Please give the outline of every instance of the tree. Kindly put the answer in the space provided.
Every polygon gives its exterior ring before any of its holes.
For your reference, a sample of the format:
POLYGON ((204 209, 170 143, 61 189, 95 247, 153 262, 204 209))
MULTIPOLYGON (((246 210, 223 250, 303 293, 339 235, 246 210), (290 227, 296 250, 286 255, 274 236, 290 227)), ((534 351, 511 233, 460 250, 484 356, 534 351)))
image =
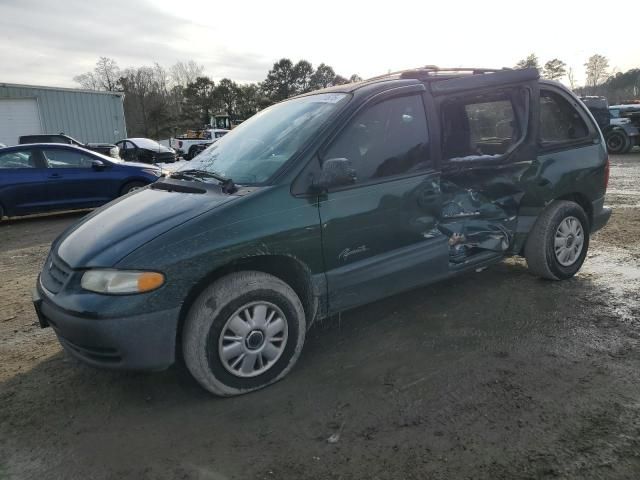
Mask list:
POLYGON ((635 68, 624 72, 617 72, 605 80, 600 86, 601 93, 607 97, 611 103, 624 103, 630 100, 640 97, 640 68, 635 68))
POLYGON ((184 87, 191 83, 195 82, 197 78, 203 76, 204 67, 192 60, 185 62, 178 62, 171 67, 169 73, 171 81, 175 87, 177 85, 184 87))
POLYGON ((584 65, 586 69, 586 85, 594 90, 595 88, 609 77, 608 71, 609 63, 607 58, 599 54, 593 54, 584 65))
POLYGON ((237 101, 240 94, 240 90, 237 84, 230 79, 224 78, 219 82, 217 87, 215 87, 213 94, 217 107, 224 110, 230 118, 234 119, 235 117, 237 101))
POLYGON ((100 84, 95 76, 93 72, 86 72, 86 73, 75 76, 73 78, 74 81, 79 84, 82 89, 91 90, 100 90, 100 84))
POLYGON ((321 63, 311 77, 310 84, 311 82, 311 90, 314 90, 328 87, 333 85, 333 82, 336 76, 333 68, 323 63, 321 63))
POLYGON ((115 60, 105 57, 100 57, 95 66, 93 71, 78 75, 73 78, 75 82, 79 83, 82 88, 94 90, 116 91, 118 88, 118 82, 121 76, 121 71, 115 60))
POLYGON ((120 77, 120 69, 115 60, 105 57, 100 57, 94 70, 96 76, 105 91, 115 91, 117 88, 118 81, 120 77))
POLYGON ((543 76, 546 78, 552 80, 559 80, 567 74, 566 63, 556 58, 553 59, 548 61, 544 64, 543 76))
POLYGON ((267 77, 261 85, 265 93, 270 99, 274 103, 285 99, 297 93, 296 76, 293 63, 289 59, 283 58, 273 65, 272 69, 268 72, 267 77))
POLYGON ((349 79, 349 83, 352 83, 359 82, 363 80, 358 74, 353 74, 349 79))
POLYGON ((311 77, 314 71, 313 67, 311 63, 305 60, 300 60, 294 67, 293 71, 296 88, 296 93, 305 93, 311 91, 311 77))
POLYGON ((567 73, 567 76, 571 90, 575 90, 577 87, 577 83, 575 79, 575 74, 572 67, 570 67, 567 73))
POLYGON ((182 116, 185 121, 185 125, 189 128, 199 128, 203 125, 209 123, 211 115, 216 112, 213 111, 215 103, 214 95, 215 83, 209 78, 205 76, 201 77, 197 77, 195 81, 187 85, 184 91, 184 107, 182 116))
POLYGON ((298 94, 317 89, 349 82, 361 81, 361 77, 355 74, 348 79, 335 73, 333 68, 323 63, 315 71, 310 61, 300 60, 294 64, 290 59, 284 58, 275 63, 263 82, 240 85, 228 78, 222 79, 217 85, 208 77, 203 75, 204 67, 194 61, 178 62, 168 69, 156 63, 152 66, 131 67, 121 70, 115 61, 106 57, 100 57, 93 70, 73 78, 83 88, 95 90, 115 90, 124 92, 124 106, 126 122, 130 136, 152 136, 158 139, 174 134, 179 130, 200 128, 211 121, 211 116, 223 110, 234 120, 248 118, 272 104, 298 94))
POLYGON ((268 105, 269 101, 263 94, 258 85, 254 84, 246 84, 238 86, 238 95, 236 107, 236 112, 237 118, 245 120, 252 116, 261 109, 268 105))
POLYGON ((539 61, 537 56, 533 53, 530 53, 526 58, 521 60, 516 64, 515 68, 517 69, 534 68, 539 69, 539 61))
POLYGON ((152 67, 128 68, 121 74, 117 87, 125 93, 124 101, 126 122, 131 134, 149 136, 154 135, 157 139, 163 134, 169 133, 169 124, 172 118, 168 100, 169 96, 168 81, 168 75, 165 69, 157 63, 152 67))

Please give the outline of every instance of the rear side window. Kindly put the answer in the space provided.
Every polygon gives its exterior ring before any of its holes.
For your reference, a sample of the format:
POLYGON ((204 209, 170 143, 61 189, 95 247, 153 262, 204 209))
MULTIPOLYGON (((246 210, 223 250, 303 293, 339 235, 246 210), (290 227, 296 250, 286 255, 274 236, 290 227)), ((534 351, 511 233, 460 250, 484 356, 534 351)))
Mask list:
POLYGON ((11 152, 0 154, 0 169, 8 169, 31 168, 36 168, 35 162, 32 156, 32 152, 28 151, 17 151, 15 152, 11 152))
POLYGON ((477 103, 465 105, 466 112, 469 123, 472 147, 477 150, 481 149, 482 145, 488 142, 502 141, 510 143, 514 138, 514 133, 515 117, 511 102, 508 100, 496 100, 491 102, 477 103))
POLYGON ((577 140, 583 139, 589 136, 589 131, 587 126, 580 114, 569 102, 557 93, 542 90, 540 94, 540 128, 539 138, 542 143, 552 143, 573 142, 577 140))
POLYGON ((367 108, 353 118, 323 156, 324 159, 345 158, 349 160, 356 172, 356 183, 362 183, 374 179, 415 172, 431 166, 428 135, 425 110, 420 95, 390 98, 367 108))
POLYGON ((443 157, 448 160, 467 161, 497 158, 505 154, 522 140, 526 132, 528 94, 524 91, 504 90, 473 96, 453 98, 446 100, 441 107, 442 117, 443 157))
POLYGON ((43 153, 49 168, 91 168, 92 164, 93 158, 88 155, 82 153, 69 150, 57 149, 44 149, 43 153))

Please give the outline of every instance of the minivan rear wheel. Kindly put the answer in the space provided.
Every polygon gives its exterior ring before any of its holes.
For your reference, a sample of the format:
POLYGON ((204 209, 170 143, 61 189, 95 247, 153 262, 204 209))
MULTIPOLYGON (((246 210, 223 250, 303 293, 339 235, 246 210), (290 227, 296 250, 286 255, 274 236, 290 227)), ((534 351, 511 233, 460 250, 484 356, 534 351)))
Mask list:
POLYGON ((586 256, 589 244, 589 233, 590 225, 584 210, 575 202, 562 200, 553 202, 541 213, 529 234, 525 247, 525 255, 529 269, 534 274, 543 278, 554 280, 561 280, 570 278, 578 272, 582 265, 586 256))
POLYGON ((187 368, 200 385, 210 392, 220 396, 234 396, 262 388, 283 378, 295 364, 301 352, 306 332, 306 321, 303 307, 298 297, 291 287, 277 277, 258 271, 243 271, 230 274, 214 282, 196 298, 189 310, 184 325, 182 339, 183 355, 187 368))

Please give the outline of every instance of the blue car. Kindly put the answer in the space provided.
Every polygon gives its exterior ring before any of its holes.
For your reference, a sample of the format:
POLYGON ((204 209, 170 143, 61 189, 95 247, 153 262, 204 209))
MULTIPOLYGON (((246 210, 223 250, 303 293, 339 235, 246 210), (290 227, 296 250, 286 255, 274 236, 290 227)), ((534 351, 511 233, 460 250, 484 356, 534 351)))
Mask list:
POLYGON ((17 216, 59 210, 66 210, 97 207, 123 195, 156 181, 162 174, 161 170, 157 167, 146 164, 120 161, 73 145, 53 144, 28 144, 0 149, 0 219, 4 216, 17 216))

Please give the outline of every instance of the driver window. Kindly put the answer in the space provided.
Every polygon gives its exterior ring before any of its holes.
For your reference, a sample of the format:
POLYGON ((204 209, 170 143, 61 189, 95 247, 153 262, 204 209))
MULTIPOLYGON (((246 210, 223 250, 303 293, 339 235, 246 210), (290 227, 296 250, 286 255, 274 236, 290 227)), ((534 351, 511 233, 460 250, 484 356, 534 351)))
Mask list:
POLYGON ((356 183, 362 183, 375 179, 421 171, 432 166, 430 152, 425 110, 420 95, 390 98, 367 108, 352 119, 324 155, 324 159, 347 158, 356 172, 356 183))

